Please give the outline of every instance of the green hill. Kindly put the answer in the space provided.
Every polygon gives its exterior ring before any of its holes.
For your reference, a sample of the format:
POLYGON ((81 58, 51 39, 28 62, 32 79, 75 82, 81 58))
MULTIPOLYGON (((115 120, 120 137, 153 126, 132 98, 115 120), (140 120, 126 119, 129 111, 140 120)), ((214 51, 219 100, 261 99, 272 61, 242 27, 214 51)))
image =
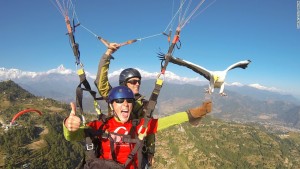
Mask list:
MULTIPOLYGON (((208 117, 202 119, 197 127, 193 127, 187 123, 175 126, 159 132, 157 135, 155 161, 153 168, 174 169, 224 168, 300 168, 300 134, 296 132, 282 132, 261 126, 257 124, 245 124, 228 122, 208 117)), ((72 169, 76 167, 84 155, 82 143, 76 142, 69 142, 64 139, 62 132, 62 121, 70 113, 69 105, 50 99, 37 97, 27 92, 11 81, 0 82, 0 101, 2 102, 0 108, 0 142, 0 168, 20 168, 28 163, 30 168, 53 168, 72 169), (19 117, 17 121, 18 125, 4 129, 7 124, 17 112, 27 108, 34 108, 40 110, 43 114, 40 116, 34 113, 25 114, 19 117)), ((88 118, 96 118, 91 115, 88 118)))
POLYGON ((256 124, 244 124, 225 122, 208 117, 203 119, 198 127, 193 127, 187 123, 182 125, 175 126, 157 134, 157 150, 155 168, 167 168, 171 169, 178 168, 187 168, 191 169, 208 168, 262 168, 300 168, 300 134, 293 132, 284 133, 272 131, 256 124))
POLYGON ((0 168, 10 169, 11 168, 22 168, 23 165, 27 165, 31 168, 75 168, 83 155, 82 147, 80 143, 70 143, 65 140, 62 134, 62 122, 69 112, 69 106, 51 99, 41 98, 34 96, 18 86, 18 85, 11 81, 0 82, 0 98, 1 102, 6 104, 1 104, 0 111, 1 126, 0 131, 0 168), (32 108, 40 110, 43 114, 41 116, 34 113, 28 113, 21 116, 16 120, 17 125, 13 126, 9 126, 9 122, 16 113, 27 108, 32 108))

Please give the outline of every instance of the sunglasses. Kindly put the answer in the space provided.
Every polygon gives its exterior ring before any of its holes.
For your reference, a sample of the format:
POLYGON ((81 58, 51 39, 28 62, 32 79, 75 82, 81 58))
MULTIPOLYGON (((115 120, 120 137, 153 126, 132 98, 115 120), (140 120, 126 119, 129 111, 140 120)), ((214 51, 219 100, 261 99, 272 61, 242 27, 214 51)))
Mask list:
POLYGON ((118 98, 120 99, 115 99, 114 102, 119 103, 123 103, 126 99, 127 103, 134 103, 135 101, 135 99, 129 98, 130 99, 126 98, 127 99, 123 98, 118 98))
POLYGON ((128 80, 127 83, 129 83, 133 85, 136 85, 137 83, 141 84, 141 80, 128 80))

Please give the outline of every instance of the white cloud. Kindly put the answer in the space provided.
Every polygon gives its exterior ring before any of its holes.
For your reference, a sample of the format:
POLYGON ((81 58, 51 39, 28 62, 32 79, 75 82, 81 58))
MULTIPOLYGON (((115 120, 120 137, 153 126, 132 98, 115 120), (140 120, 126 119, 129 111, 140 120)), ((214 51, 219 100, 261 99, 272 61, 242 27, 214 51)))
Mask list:
MULTIPOLYGON (((54 73, 67 75, 70 74, 75 74, 75 72, 70 69, 66 69, 63 65, 59 65, 57 68, 49 70, 45 72, 34 72, 24 71, 17 69, 12 69, 0 68, 0 80, 16 79, 24 77, 34 78, 38 76, 46 75, 54 73)), ((185 77, 181 77, 174 73, 169 71, 166 71, 165 76, 165 81, 167 81, 175 83, 186 84, 202 85, 209 84, 207 80, 199 77, 191 78, 185 77)), ((284 91, 281 90, 274 87, 268 87, 255 83, 257 84, 252 84, 246 85, 260 90, 264 90, 283 93, 284 91)), ((159 72, 148 72, 137 68, 135 68, 139 70, 144 80, 145 79, 156 79, 159 74, 159 72)), ((108 77, 111 78, 116 77, 117 79, 122 70, 125 70, 122 68, 120 69, 115 71, 111 73, 109 73, 108 77)), ((225 83, 225 85, 238 86, 245 86, 239 82, 235 82, 230 84, 225 83)), ((95 80, 96 76, 88 72, 85 72, 87 76, 95 80)))
POLYGON ((255 83, 257 84, 249 84, 248 86, 252 87, 257 89, 270 91, 275 92, 285 92, 281 90, 274 87, 269 87, 263 86, 259 84, 255 83))
POLYGON ((15 79, 24 78, 22 77, 35 78, 37 76, 46 75, 54 73, 61 74, 68 74, 75 73, 70 69, 66 69, 62 64, 55 69, 48 70, 47 72, 36 72, 24 71, 17 69, 13 69, 0 68, 0 79, 2 80, 15 79))
MULTIPOLYGON (((206 80, 202 80, 198 77, 192 78, 185 77, 181 77, 172 72, 168 71, 166 71, 165 74, 165 81, 175 81, 183 83, 189 83, 202 82, 200 83, 206 82, 206 80)), ((140 72, 144 80, 145 79, 156 79, 158 77, 159 73, 160 72, 153 72, 153 73, 142 70, 138 68, 134 68, 136 69, 140 72)), ((118 77, 122 70, 124 70, 125 69, 120 69, 108 74, 109 79, 110 78, 114 77, 118 77)))
POLYGON ((13 69, 0 68, 0 79, 15 79, 19 78, 24 77, 24 76, 33 78, 39 74, 35 72, 24 72, 20 70, 11 68, 13 69))
POLYGON ((230 84, 228 84, 225 82, 226 85, 233 86, 240 86, 238 87, 246 86, 241 83, 239 82, 234 82, 230 84))

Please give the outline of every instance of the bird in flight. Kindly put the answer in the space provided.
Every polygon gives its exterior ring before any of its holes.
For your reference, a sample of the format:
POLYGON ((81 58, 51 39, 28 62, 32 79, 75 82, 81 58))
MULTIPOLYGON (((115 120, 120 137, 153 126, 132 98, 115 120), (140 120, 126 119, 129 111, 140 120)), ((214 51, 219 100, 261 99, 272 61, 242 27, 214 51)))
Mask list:
POLYGON ((205 68, 201 66, 195 64, 188 61, 183 60, 179 58, 174 57, 170 57, 170 62, 178 65, 187 67, 198 73, 206 78, 210 83, 209 82, 209 87, 207 91, 209 94, 213 93, 215 88, 220 88, 219 93, 221 96, 225 96, 227 95, 224 91, 224 85, 226 76, 228 71, 233 69, 238 68, 246 69, 249 63, 250 65, 251 61, 252 60, 245 60, 237 62, 231 65, 226 69, 222 71, 212 71, 205 68))

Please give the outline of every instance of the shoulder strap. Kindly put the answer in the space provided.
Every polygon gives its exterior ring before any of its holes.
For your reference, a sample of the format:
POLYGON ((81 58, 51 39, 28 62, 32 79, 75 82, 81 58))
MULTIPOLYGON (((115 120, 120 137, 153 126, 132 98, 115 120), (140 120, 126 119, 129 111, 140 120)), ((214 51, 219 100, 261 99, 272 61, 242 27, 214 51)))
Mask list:
POLYGON ((83 114, 84 114, 82 101, 83 97, 83 91, 88 91, 90 93, 94 100, 94 104, 96 112, 99 114, 101 114, 101 110, 99 105, 97 101, 98 100, 104 100, 104 98, 102 97, 96 97, 96 92, 92 90, 88 81, 87 81, 85 73, 83 68, 82 68, 77 71, 78 77, 79 75, 80 82, 76 89, 76 102, 80 112, 82 116, 83 123, 85 123, 85 120, 83 114), (81 86, 83 85, 84 87, 81 86))
POLYGON ((150 120, 151 117, 152 119, 152 114, 154 110, 157 103, 157 100, 161 89, 163 84, 163 79, 157 78, 155 85, 155 88, 153 90, 148 103, 144 106, 144 112, 145 110, 144 119, 145 120, 143 126, 145 128, 147 128, 149 120, 150 120))
POLYGON ((136 97, 136 99, 133 109, 131 119, 139 119, 144 117, 144 112, 143 110, 144 106, 148 104, 148 102, 145 98, 144 100, 144 96, 138 95, 140 96, 136 97))
POLYGON ((127 135, 127 138, 124 134, 123 140, 124 142, 135 143, 135 145, 133 149, 130 153, 124 165, 125 169, 134 158, 135 154, 137 154, 138 160, 138 168, 141 169, 142 165, 142 161, 143 157, 142 152, 142 148, 144 144, 144 139, 140 140, 137 136, 137 134, 136 129, 139 123, 140 123, 140 119, 133 119, 132 122, 132 126, 130 130, 129 135, 127 135))
POLYGON ((138 158, 138 167, 139 169, 141 168, 142 160, 142 150, 141 152, 142 148, 141 148, 142 146, 144 141, 143 140, 139 140, 137 137, 135 146, 134 148, 130 153, 124 165, 125 169, 134 158, 135 154, 137 154, 138 158))

